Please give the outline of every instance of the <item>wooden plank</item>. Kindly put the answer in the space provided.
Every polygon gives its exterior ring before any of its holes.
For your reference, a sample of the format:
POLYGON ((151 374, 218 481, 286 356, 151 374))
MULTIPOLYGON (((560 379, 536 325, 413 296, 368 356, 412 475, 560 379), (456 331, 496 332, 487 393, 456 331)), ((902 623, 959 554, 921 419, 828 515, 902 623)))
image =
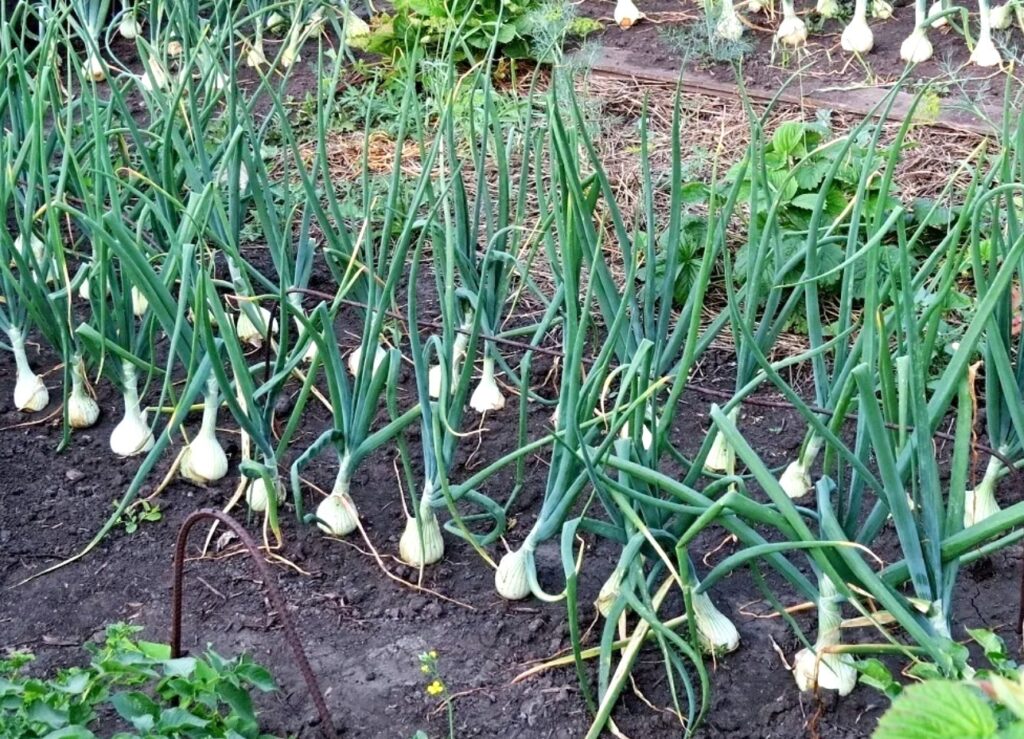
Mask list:
MULTIPOLYGON (((685 69, 681 72, 663 68, 655 68, 634 63, 628 50, 616 48, 603 48, 590 59, 590 69, 599 76, 646 81, 674 85, 678 84, 687 92, 708 94, 734 99, 739 99, 738 85, 717 79, 699 70, 685 69)), ((773 99, 791 105, 816 109, 828 109, 865 117, 889 92, 884 88, 861 88, 846 90, 827 90, 818 78, 797 78, 788 89, 779 92, 746 87, 746 93, 750 99, 766 103, 773 99), (793 87, 803 84, 803 91, 793 87)), ((920 124, 968 134, 991 135, 997 132, 986 120, 966 110, 942 103, 938 117, 931 121, 922 120, 920 124)), ((904 120, 912 106, 914 95, 899 91, 886 118, 896 121, 904 120)), ((989 107, 984 112, 995 125, 1000 125, 1002 110, 989 107)))

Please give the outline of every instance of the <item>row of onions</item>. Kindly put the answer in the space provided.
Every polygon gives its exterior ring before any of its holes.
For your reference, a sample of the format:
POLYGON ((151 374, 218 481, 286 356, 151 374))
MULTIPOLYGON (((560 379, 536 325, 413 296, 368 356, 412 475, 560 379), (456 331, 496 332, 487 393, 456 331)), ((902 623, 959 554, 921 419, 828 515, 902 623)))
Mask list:
MULTIPOLYGON (((948 27, 953 23, 961 23, 969 43, 971 63, 983 67, 994 67, 1004 64, 1003 54, 997 46, 992 31, 1010 29, 1015 20, 1024 31, 1024 11, 1018 3, 1010 1, 993 7, 988 0, 978 0, 979 29, 977 39, 970 34, 966 10, 945 0, 936 0, 930 7, 927 0, 914 0, 914 29, 900 46, 900 57, 912 65, 932 59, 935 50, 928 36, 930 29, 948 27)), ((894 15, 892 3, 882 0, 855 0, 852 16, 840 34, 840 46, 845 51, 860 55, 870 53, 874 47, 874 35, 868 22, 868 16, 884 21, 894 15)), ((725 41, 739 41, 752 23, 740 15, 733 0, 722 0, 722 3, 704 3, 708 16, 713 18, 713 31, 716 37, 725 41)), ((774 34, 775 41, 785 47, 796 48, 804 46, 808 38, 808 25, 797 11, 793 0, 782 0, 782 15, 774 34)), ((634 0, 617 0, 613 15, 615 22, 623 29, 629 29, 646 17, 634 0)), ((844 14, 838 0, 817 0, 814 11, 822 19, 838 18, 844 14)), ((774 15, 773 3, 760 0, 748 0, 744 5, 749 12, 774 15)), ((1011 47, 1006 54, 1012 59, 1015 52, 1011 47)))
MULTIPOLYGON (((393 166, 381 177, 364 152, 356 198, 337 185, 328 144, 340 103, 331 95, 317 95, 300 128, 284 94, 299 51, 311 58, 322 90, 336 90, 351 60, 344 43, 363 28, 347 7, 276 4, 273 11, 301 29, 294 49, 263 64, 268 8, 201 5, 199 15, 174 3, 151 2, 143 19, 125 5, 114 27, 97 24, 87 2, 24 8, 0 36, 0 71, 18 93, 0 97, 0 151, 8 163, 0 190, 9 229, 0 232, 0 322, 15 363, 14 404, 27 413, 56 407, 38 369, 56 355, 62 369, 64 445, 100 418, 93 388, 110 383, 124 401, 109 441, 113 454, 140 458, 139 470, 110 520, 78 557, 95 547, 167 459, 194 485, 237 479, 226 507, 245 505, 283 547, 282 510, 336 538, 359 528, 360 507, 392 503, 358 489, 359 467, 370 455, 391 452, 399 461, 404 520, 396 521, 401 559, 419 569, 441 561, 453 540, 478 552, 503 598, 566 602, 574 657, 596 737, 608 724, 643 649, 652 644, 664 658, 673 711, 691 732, 710 706, 707 656, 737 650, 741 634, 712 590, 736 569, 772 570, 786 589, 767 598, 795 629, 804 648, 790 656, 799 688, 852 691, 858 675, 855 655, 884 651, 955 674, 949 647, 957 568, 1021 538, 1024 502, 999 510, 995 486, 1021 462, 1024 380, 1013 296, 1024 254, 1024 219, 1018 191, 1024 178, 1024 126, 1003 131, 1004 149, 965 161, 923 222, 908 218, 893 183, 910 120, 882 147, 883 127, 868 121, 824 146, 832 156, 796 253, 781 251, 780 210, 786 183, 767 176, 764 117, 750 113, 751 140, 730 178, 709 174, 707 204, 693 211, 682 160, 686 110, 676 101, 669 172, 653 169, 646 114, 639 124, 640 198, 636 211, 622 211, 571 80, 527 81, 529 99, 512 112, 492 84, 492 61, 465 70, 439 60, 406 59, 393 166), (808 430, 796 460, 771 468, 741 434, 747 400, 769 387, 787 399, 808 430), (738 369, 732 398, 710 408, 689 391, 700 360, 722 341, 732 342, 738 369), (594 598, 604 622, 595 646, 586 641, 580 572, 600 562, 592 550, 615 551, 615 566, 594 598), (470 471, 466 464, 481 419, 495 416, 512 420, 505 452, 470 471), (693 285, 681 302, 674 288, 685 216, 704 219, 693 285), (838 244, 844 252, 835 323, 823 325, 821 249, 838 244), (979 298, 949 345, 946 307, 957 284, 969 278, 979 298), (850 165, 856 167, 857 194, 837 217, 826 212, 828 184, 850 165), (110 27, 135 40, 145 72, 107 63, 110 27), (773 359, 781 334, 801 311, 807 318, 809 346, 797 356, 773 359), (713 566, 703 564, 709 527, 729 532, 739 548, 713 566), (332 490, 318 498, 304 475, 327 451, 336 466, 332 490), (535 454, 547 461, 547 476, 534 507, 518 504, 535 454), (975 439, 976 386, 983 371, 989 458, 981 461, 975 439), (679 431, 697 401, 712 419, 703 434, 680 439, 679 431), (873 550, 894 530, 903 559, 879 570, 873 550), (797 364, 810 367, 814 398, 807 400, 783 376, 797 364), (788 609, 805 602, 817 608, 817 635, 806 635, 788 609), (298 431, 323 404, 331 418, 310 443, 298 431), (952 418, 949 461, 940 460, 932 437, 952 418), (237 58, 259 48, 259 65, 240 85, 237 58), (228 457, 219 435, 228 427, 240 434, 238 459, 228 457), (537 553, 545 545, 560 553, 561 572, 540 566, 537 553), (712 293, 727 295, 727 307, 708 323, 704 309, 712 293), (327 270, 331 292, 310 288, 315 269, 327 270), (848 157, 853 141, 869 142, 867 158, 848 157), (29 44, 29 13, 47 21, 29 44), (943 213, 942 238, 924 228, 943 213), (880 644, 846 634, 873 629, 880 644), (415 171, 402 166, 408 149, 417 151, 415 171), (556 392, 536 380, 550 368, 556 392), (81 42, 90 61, 72 65, 81 42)), ((788 179, 812 163, 811 156, 796 162, 788 179)))

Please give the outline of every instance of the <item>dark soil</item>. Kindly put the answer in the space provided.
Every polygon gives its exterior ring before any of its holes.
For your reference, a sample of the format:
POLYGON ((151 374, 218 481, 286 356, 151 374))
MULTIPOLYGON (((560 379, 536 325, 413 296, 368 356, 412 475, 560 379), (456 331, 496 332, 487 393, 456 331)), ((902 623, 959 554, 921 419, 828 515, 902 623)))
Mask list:
MULTIPOLYGON (((426 570, 424 585, 466 606, 412 591, 385 577, 358 538, 342 543, 297 526, 288 509, 282 512, 286 544, 283 554, 306 573, 280 565, 274 569, 340 731, 352 737, 409 737, 419 728, 436 737, 446 734, 444 714, 426 694, 416 655, 434 648, 455 701, 457 736, 514 737, 579 737, 589 725, 573 669, 560 669, 513 686, 509 681, 532 660, 547 658, 568 646, 564 607, 529 601, 509 604, 494 594, 491 572, 466 544, 449 537, 445 561, 426 570)), ((134 474, 139 461, 113 459, 106 442, 118 415, 116 395, 104 385, 99 394, 104 413, 97 428, 75 434, 70 451, 55 454, 59 430, 51 425, 20 426, 26 419, 12 409, 13 362, 0 362, 0 585, 0 649, 28 649, 38 654, 37 671, 43 672, 82 660, 81 642, 99 636, 107 622, 122 621, 143 625, 146 638, 166 641, 169 625, 170 560, 177 525, 195 508, 224 505, 235 485, 234 479, 204 490, 176 480, 159 497, 163 521, 144 524, 132 536, 117 528, 90 556, 55 573, 18 585, 24 578, 78 551, 103 523, 134 474)), ((748 575, 739 572, 714 588, 715 600, 736 622, 744 640, 739 651, 719 660, 713 671, 712 706, 701 737, 798 737, 816 730, 823 737, 866 737, 888 701, 864 686, 845 699, 821 704, 797 691, 772 645, 791 656, 801 646, 782 621, 752 616, 767 611, 748 575)), ((184 645, 195 652, 210 644, 223 655, 248 651, 276 674, 282 691, 261 701, 267 726, 274 731, 309 734, 314 710, 282 638, 278 615, 269 613, 252 566, 229 548, 215 559, 187 564, 184 645)), ((414 579, 415 573, 392 558, 404 519, 389 451, 370 458, 357 473, 352 490, 368 534, 394 574, 414 579)), ((1016 551, 962 573, 960 626, 1009 625, 1016 611, 1016 551)), ((792 457, 802 432, 794 418, 777 410, 748 406, 741 428, 773 465, 792 457)), ((614 714, 619 727, 631 737, 672 737, 682 733, 669 715, 655 712, 629 693, 614 714)), ((488 431, 469 465, 505 452, 514 436, 514 410, 487 420, 488 431)), ((681 409, 677 441, 687 447, 702 436, 710 399, 690 393, 681 409)), ((522 538, 543 488, 546 467, 539 459, 530 461, 527 487, 516 506, 521 515, 509 538, 522 538)), ((589 548, 581 586, 581 603, 591 602, 617 555, 608 547, 589 548)), ((646 652, 637 670, 638 686, 655 705, 669 705, 658 654, 646 652)), ((562 571, 555 543, 537 552, 541 579, 557 587, 562 571)), ((695 559, 714 564, 735 550, 711 533, 701 540, 695 559)), ((724 359, 707 367, 703 382, 727 388, 732 365, 724 359)), ((326 458, 309 469, 306 478, 327 489, 334 469, 326 458)), ((295 442, 297 450, 310 442, 326 421, 321 409, 295 442)), ((540 430, 548 411, 537 407, 531 420, 532 434, 540 430)), ((232 462, 238 461, 237 443, 224 432, 232 462)), ((204 534, 196 532, 188 553, 198 555, 204 534)), ((152 477, 148 493, 170 463, 169 455, 152 477)), ((1020 490, 1003 486, 1006 498, 1020 498, 1020 490)), ((454 471, 456 479, 466 474, 466 463, 454 471)), ((590 622, 589 606, 580 621, 590 622)))
MULTIPOLYGON (((840 48, 839 39, 852 9, 852 2, 845 4, 847 18, 823 20, 814 11, 814 0, 802 0, 796 6, 809 28, 807 44, 797 52, 776 46, 773 35, 781 16, 781 6, 777 5, 775 18, 749 13, 737 2, 737 9, 749 24, 740 43, 709 48, 707 25, 699 6, 677 0, 638 0, 637 5, 648 18, 626 30, 620 30, 611 19, 614 2, 587 0, 580 5, 581 13, 606 21, 606 30, 594 37, 599 45, 627 51, 630 64, 637 70, 648 68, 678 72, 681 66, 725 83, 735 83, 737 73, 731 61, 741 62, 743 83, 749 88, 772 93, 788 82, 790 90, 824 99, 861 88, 867 93, 884 90, 901 76, 906 66, 899 56, 901 44, 914 28, 914 6, 896 1, 893 16, 887 20, 867 19, 874 35, 874 49, 860 60, 840 48)), ((969 103, 998 109, 1002 103, 1006 75, 997 68, 980 68, 969 63, 969 53, 964 35, 947 27, 929 32, 934 49, 933 58, 914 67, 905 90, 913 93, 927 83, 943 99, 944 108, 964 107, 969 103)), ((1015 25, 1007 31, 993 31, 993 38, 1007 60, 1019 55, 1021 29, 1015 25)), ((976 38, 978 20, 972 4, 968 4, 972 11, 970 19, 972 33, 976 38)))

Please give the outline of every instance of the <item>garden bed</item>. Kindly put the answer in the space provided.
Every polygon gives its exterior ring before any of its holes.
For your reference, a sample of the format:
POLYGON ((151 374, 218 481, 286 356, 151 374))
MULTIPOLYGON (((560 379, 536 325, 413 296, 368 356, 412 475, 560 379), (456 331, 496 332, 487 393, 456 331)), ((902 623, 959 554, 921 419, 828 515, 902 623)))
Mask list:
MULTIPOLYGON (((284 545, 268 557, 341 736, 359 737, 444 736, 448 731, 444 705, 427 690, 419 655, 433 651, 455 712, 455 737, 580 737, 592 722, 573 666, 562 666, 516 682, 522 672, 571 648, 565 604, 503 599, 495 592, 494 573, 465 541, 446 534, 446 556, 422 573, 397 559, 407 497, 395 447, 389 443, 366 457, 351 479, 351 497, 361 514, 361 530, 340 540, 297 522, 291 500, 280 509, 284 545)), ((208 488, 185 482, 170 469, 180 447, 177 436, 138 492, 159 510, 159 520, 122 521, 88 556, 54 572, 39 574, 80 551, 106 521, 139 469, 140 458, 114 458, 107 441, 122 412, 122 396, 107 382, 98 385, 99 424, 73 434, 70 448, 58 454, 60 420, 22 415, 12 405, 15 369, 6 358, 0 362, 0 467, 0 651, 27 650, 37 654, 37 674, 78 662, 81 642, 97 638, 108 623, 122 621, 143 626, 143 637, 165 642, 170 624, 171 555, 176 529, 193 510, 225 507, 238 490, 239 430, 227 408, 221 408, 218 434, 227 453, 230 473, 208 488)), ((863 684, 845 698, 798 692, 787 662, 804 645, 777 614, 745 567, 713 585, 714 601, 736 624, 743 642, 736 653, 706 659, 711 676, 710 707, 696 737, 867 737, 890 699, 863 684)), ((646 163, 658 184, 651 207, 660 223, 670 221, 671 207, 662 184, 672 170, 674 88, 664 26, 687 18, 670 17, 669 2, 645 7, 652 19, 627 33, 611 28, 600 38, 610 47, 645 47, 627 63, 659 70, 656 84, 595 76, 578 80, 584 119, 620 210, 631 219, 640 215, 646 163), (646 161, 638 157, 643 106, 650 133, 646 161)), ((281 614, 272 613, 254 569, 232 539, 218 531, 203 547, 206 527, 200 525, 189 542, 184 617, 185 648, 197 653, 210 643, 221 654, 249 653, 272 670, 282 690, 259 700, 266 731, 314 736, 314 707, 283 639, 281 614)), ((696 85, 679 98, 685 177, 701 183, 738 161, 752 134, 749 113, 736 97, 696 85)), ((966 640, 968 628, 993 628, 1016 649, 1020 553, 1014 546, 965 568, 956 585, 955 639, 966 640)), ((726 326, 693 369, 666 441, 691 459, 714 428, 708 409, 734 396, 737 375, 731 328, 726 326)), ((896 174, 895 200, 907 207, 941 192, 951 180, 959 184, 978 139, 920 126, 910 129, 896 174)), ((366 182, 389 173, 397 148, 386 123, 376 131, 303 131, 294 153, 306 167, 323 150, 326 182, 355 189, 363 176, 363 135, 368 142, 366 182)), ((661 653, 652 645, 642 652, 612 717, 621 734, 636 738, 682 735, 661 653)), ((774 473, 796 457, 807 422, 767 385, 742 403, 738 429, 774 473)), ((517 401, 484 417, 468 411, 449 477, 455 484, 517 447, 517 401)), ((578 621, 590 628, 581 645, 596 646, 602 627, 592 604, 623 551, 617 541, 591 532, 579 536, 585 565, 580 572, 578 621)), ((494 559, 523 542, 544 497, 549 460, 547 449, 526 459, 522 490, 509 510, 506 535, 487 550, 494 559)), ((285 478, 294 460, 336 422, 326 401, 311 400, 277 468, 285 478)), ((688 548, 702 573, 742 550, 737 540, 712 524, 688 548)), ((527 385, 548 399, 556 397, 565 369, 550 362, 562 349, 552 330, 535 362, 527 385)), ((326 452, 301 472, 307 513, 331 489, 337 467, 333 454, 326 452)), ((320 82, 308 66, 290 72, 288 110, 306 117, 320 82)), ((809 635, 815 633, 814 604, 804 604, 781 577, 765 568, 770 586, 809 635)), ((441 318, 435 275, 427 271, 410 302, 435 335, 441 318)), ((538 578, 558 591, 565 576, 557 536, 551 536, 536 551, 538 578)), ((348 304, 333 323, 342 358, 361 343, 362 317, 348 304)), ((419 394, 407 335, 398 344, 406 359, 397 373, 398 407, 415 407, 419 394)), ((30 334, 30 364, 46 378, 52 401, 59 397, 58 356, 37 346, 38 332, 30 334)), ((318 251, 302 309, 311 315, 320 294, 334 295, 339 288, 318 251)), ((249 228, 240 253, 249 268, 269 276, 277 267, 255 229, 249 228)), ((748 58, 752 85, 775 86, 787 72, 759 49, 748 58)), ((722 274, 717 270, 701 308, 705 326, 728 311, 722 274)), ((807 350, 806 330, 787 330, 769 348, 774 360, 807 350)), ((523 428, 532 440, 550 431, 551 406, 532 403, 523 428)), ((275 175, 296 172, 283 163, 293 153, 278 140, 257 152, 275 175)), ((786 103, 772 110, 764 126, 816 120, 814 112, 786 103)), ((595 217, 607 230, 602 245, 616 271, 625 260, 602 202, 595 217)), ((883 564, 905 557, 890 527, 870 543, 883 564)), ((422 174, 421 151, 412 143, 398 160, 403 186, 422 174)), ((507 469, 486 480, 484 493, 494 501, 506 501, 515 480, 507 469)), ((275 406, 277 436, 295 403, 300 384, 291 378, 275 406)), ((502 327, 528 325, 544 309, 524 297, 502 327)), ((858 120, 840 105, 828 121, 828 136, 839 138, 858 120)), ((814 396, 808 371, 789 367, 785 379, 806 399, 814 396)), ((1020 474, 1012 474, 999 489, 1005 506, 1024 500, 1020 474)), ((881 61, 905 29, 897 23, 876 35, 881 61)), ((231 512, 257 533, 263 520, 236 500, 231 512)), ((812 36, 809 55, 828 59, 830 39, 812 36)), ((970 483, 976 482, 989 449, 981 445, 970 467, 970 483)), ((556 282, 552 271, 539 267, 529 276, 546 289, 556 282)), ((151 349, 157 366, 167 362, 167 341, 161 337, 151 349)), ((597 317, 592 349, 599 350, 608 327, 597 317)), ((535 198, 517 226, 536 228, 535 198)), ((314 241, 339 223, 315 218, 314 241)), ((262 348, 234 367, 260 362, 274 353, 262 348)), ((899 125, 893 121, 880 135, 882 147, 893 141, 899 125)), ((850 69, 818 68, 845 85, 850 69)), ((948 464, 952 442, 938 438, 938 457, 948 464)), ((203 264, 225 282, 224 258, 203 264)), ((682 598, 674 592, 664 617, 680 613, 682 598)), ((743 235, 729 232, 724 249, 741 249, 743 235)), ((848 641, 878 641, 878 632, 863 630, 848 641)), ((815 577, 804 558, 794 555, 800 574, 815 577)), ((706 78, 719 76, 724 68, 700 64, 706 78)), ((359 73, 345 79, 343 88, 359 91, 359 73)), ((411 425, 409 443, 418 449, 419 424, 411 425)), ((596 3, 584 3, 583 12, 607 15, 596 3)), ((405 275, 396 293, 402 303, 409 290, 405 275)), ((759 486, 750 484, 751 500, 766 500, 759 486)), ((423 477, 422 458, 412 461, 416 480, 423 477)), ((854 420, 839 432, 852 444, 854 420)), ((663 470, 676 475, 677 462, 662 459, 663 470)), ((247 72, 240 83, 258 85, 257 75, 247 72)), ((607 511, 590 512, 599 522, 612 520, 607 511)), ((887 657, 894 672, 906 663, 887 657)), ((132 45, 120 44, 133 65, 132 45)), ((835 308, 825 294, 823 315, 835 308)))

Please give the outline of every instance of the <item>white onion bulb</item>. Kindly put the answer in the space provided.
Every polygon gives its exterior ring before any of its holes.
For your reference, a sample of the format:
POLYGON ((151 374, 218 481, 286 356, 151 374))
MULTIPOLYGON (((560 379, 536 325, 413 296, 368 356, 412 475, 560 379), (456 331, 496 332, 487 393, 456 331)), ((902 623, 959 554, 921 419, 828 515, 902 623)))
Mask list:
POLYGON ((835 0, 817 0, 816 8, 816 12, 824 18, 832 18, 837 16, 840 10, 838 2, 835 0))
POLYGON ((836 690, 841 697, 850 694, 857 683, 857 672, 849 655, 825 651, 841 643, 840 632, 842 619, 839 596, 834 584, 827 576, 823 575, 819 579, 818 622, 818 634, 813 650, 804 648, 795 655, 793 671, 798 687, 803 691, 812 691, 816 689, 836 690))
POLYGON ((92 427, 98 419, 100 411, 96 402, 89 394, 86 388, 84 363, 80 357, 76 357, 73 363, 71 376, 72 388, 68 398, 68 421, 71 428, 80 429, 92 427))
POLYGON ((981 67, 991 67, 1000 65, 1002 59, 1000 53, 993 42, 989 31, 987 22, 984 22, 976 45, 970 56, 970 61, 974 64, 981 67))
POLYGON ((319 520, 318 527, 324 532, 337 537, 346 536, 357 528, 358 520, 358 513, 356 507, 349 494, 350 479, 349 458, 346 454, 340 461, 340 467, 331 493, 317 506, 316 515, 319 520))
MULTIPOLYGON (((735 466, 735 452, 722 433, 718 430, 715 437, 704 466, 707 471, 714 472, 721 472, 731 474, 735 466)), ((739 406, 729 411, 728 418, 734 424, 739 412, 739 406)))
POLYGON ((249 317, 244 309, 240 311, 236 321, 236 334, 242 342, 257 346, 261 346, 272 318, 272 313, 268 310, 259 306, 252 306, 256 310, 262 325, 257 327, 249 317))
POLYGON ((106 78, 106 74, 104 66, 98 56, 90 53, 85 60, 83 67, 85 73, 88 78, 95 82, 103 82, 106 78))
POLYGON ((776 32, 775 38, 784 45, 792 47, 802 46, 806 41, 807 37, 807 30, 806 25, 803 20, 793 13, 792 15, 785 15, 776 32))
POLYGON ((228 473, 228 461, 225 453, 216 436, 216 424, 220 395, 216 379, 212 377, 208 380, 201 426, 197 434, 185 450, 181 462, 180 471, 185 478, 202 485, 222 479, 228 473))
POLYGON ((16 369, 16 381, 14 391, 14 401, 16 409, 26 412, 33 412, 40 411, 48 405, 49 400, 48 391, 41 377, 34 373, 29 364, 25 350, 24 340, 21 330, 15 327, 10 327, 7 332, 10 344, 15 357, 16 369))
POLYGON ((346 11, 345 20, 345 40, 347 45, 353 48, 362 49, 366 47, 371 33, 371 28, 364 20, 350 11, 346 11))
POLYGON ((327 534, 338 537, 343 537, 355 530, 357 526, 357 514, 355 506, 348 494, 340 494, 331 493, 317 506, 316 515, 319 520, 318 527, 327 534))
POLYGON ((503 409, 505 405, 505 398, 494 377, 494 360, 488 357, 483 360, 483 370, 481 380, 471 396, 470 405, 475 411, 482 414, 489 411, 497 411, 503 409))
POLYGON ((622 29, 628 29, 645 17, 643 13, 639 11, 633 0, 618 0, 614 12, 613 17, 616 24, 622 29))
POLYGON ((859 54, 865 54, 871 51, 873 47, 873 34, 864 16, 857 13, 844 29, 841 36, 841 47, 846 51, 859 54))
POLYGON ((742 22, 735 10, 732 0, 724 0, 721 14, 717 22, 715 32, 718 37, 730 41, 738 41, 743 35, 744 27, 742 22))
MULTIPOLYGON (((263 512, 268 509, 270 500, 266 484, 262 476, 251 481, 246 490, 246 502, 252 512, 263 512)), ((276 499, 280 501, 281 495, 281 486, 279 481, 275 479, 273 483, 275 487, 276 499)))
POLYGON ((693 612, 699 639, 705 651, 715 654, 720 654, 734 651, 739 646, 740 638, 738 631, 731 620, 715 607, 707 593, 702 593, 693 595, 692 602, 693 612))
POLYGON ((517 550, 508 552, 501 558, 495 574, 495 584, 497 592, 504 598, 511 600, 520 600, 525 598, 530 594, 531 590, 528 580, 529 557, 527 548, 524 546, 517 550))
POLYGON ((268 64, 263 48, 261 40, 250 47, 246 55, 246 65, 252 68, 260 68, 268 64))
POLYGON ((972 526, 999 512, 1000 508, 995 497, 996 486, 999 479, 1002 465, 997 457, 991 456, 988 462, 985 474, 981 482, 973 489, 967 490, 965 495, 963 524, 965 528, 972 526))
POLYGON ((154 446, 154 437, 147 421, 147 414, 141 407, 137 388, 135 367, 125 363, 122 373, 123 378, 124 416, 111 433, 110 446, 114 453, 125 458, 147 452, 154 446))
POLYGON ((118 28, 120 35, 124 38, 130 40, 134 39, 140 34, 140 26, 134 14, 127 14, 123 16, 118 28))
MULTIPOLYGON (((354 349, 350 354, 347 361, 347 367, 350 374, 354 377, 357 375, 362 359, 362 345, 354 349)), ((374 357, 372 365, 372 374, 375 374, 388 355, 386 350, 377 343, 374 352, 374 357)))
POLYGON ((418 518, 407 518, 407 522, 399 543, 400 558, 408 564, 415 566, 432 564, 440 560, 444 554, 444 542, 438 520, 430 504, 433 497, 433 487, 429 481, 425 486, 420 502, 418 518))
POLYGON ((990 24, 991 28, 999 30, 1004 30, 1010 27, 1012 20, 1013 3, 1007 2, 991 9, 989 13, 990 24))
POLYGON ((917 28, 905 39, 901 45, 900 55, 903 60, 910 63, 918 63, 923 62, 931 58, 933 52, 933 48, 925 29, 917 28))
POLYGON ((893 8, 891 4, 885 0, 871 0, 871 15, 875 18, 882 20, 891 18, 893 14, 893 8))

